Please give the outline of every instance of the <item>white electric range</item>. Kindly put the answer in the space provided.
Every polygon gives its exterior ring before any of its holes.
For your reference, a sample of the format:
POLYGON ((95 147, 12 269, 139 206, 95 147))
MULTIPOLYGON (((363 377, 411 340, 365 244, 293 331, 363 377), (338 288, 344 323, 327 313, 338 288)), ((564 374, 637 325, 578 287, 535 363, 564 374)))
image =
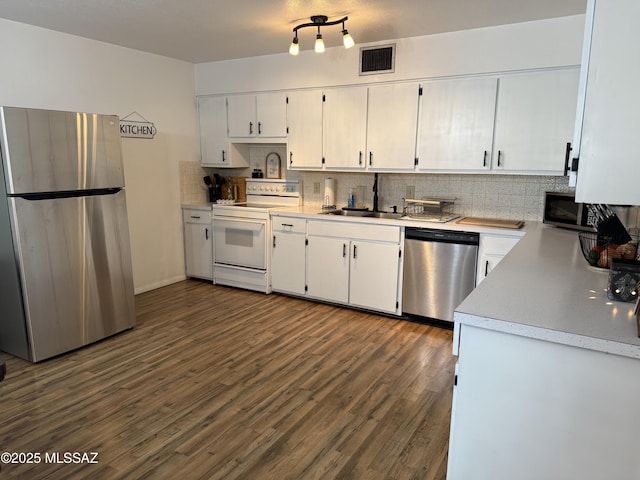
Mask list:
POLYGON ((213 224, 213 253, 214 257, 213 276, 213 283, 249 289, 266 293, 271 293, 270 259, 269 240, 271 236, 270 212, 279 208, 302 205, 301 185, 299 181, 276 179, 252 179, 246 179, 246 203, 224 204, 214 204, 212 212, 213 224))

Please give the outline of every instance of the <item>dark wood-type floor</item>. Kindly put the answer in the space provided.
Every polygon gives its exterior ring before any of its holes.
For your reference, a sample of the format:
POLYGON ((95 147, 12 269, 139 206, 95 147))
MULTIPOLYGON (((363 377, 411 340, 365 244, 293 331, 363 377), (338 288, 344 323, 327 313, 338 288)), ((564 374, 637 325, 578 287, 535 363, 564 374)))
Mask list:
POLYGON ((0 386, 0 451, 41 454, 40 464, 1 464, 0 478, 57 479, 366 479, 445 479, 454 362, 451 352, 452 331, 273 294, 266 295, 189 280, 137 296, 138 322, 136 328, 82 349, 35 365, 1 353, 7 364, 7 376, 0 386), (64 452, 98 452, 97 464, 45 463, 54 451, 64 463, 64 452))

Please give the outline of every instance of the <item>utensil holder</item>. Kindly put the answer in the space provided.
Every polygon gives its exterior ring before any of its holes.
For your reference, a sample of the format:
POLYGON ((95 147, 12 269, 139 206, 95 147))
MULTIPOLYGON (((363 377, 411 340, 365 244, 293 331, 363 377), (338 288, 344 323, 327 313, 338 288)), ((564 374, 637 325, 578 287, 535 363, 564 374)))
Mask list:
POLYGON ((640 262, 636 260, 613 259, 609 274, 607 297, 611 301, 632 302, 636 301, 638 297, 638 290, 640 287, 640 262))

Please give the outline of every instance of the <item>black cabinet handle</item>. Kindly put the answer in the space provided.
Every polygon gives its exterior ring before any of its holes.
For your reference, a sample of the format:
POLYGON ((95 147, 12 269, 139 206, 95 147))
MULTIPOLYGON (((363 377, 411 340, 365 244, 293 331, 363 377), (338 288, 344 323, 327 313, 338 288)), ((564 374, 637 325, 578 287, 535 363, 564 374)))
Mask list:
POLYGON ((226 160, 226 154, 225 150, 222 150, 222 162, 225 162, 226 160))
POLYGON ((290 152, 290 167, 292 164, 292 158, 293 154, 294 153, 290 152))
POLYGON ((192 215, 189 217, 195 219, 199 219, 202 217, 198 216, 192 215))
POLYGON ((579 157, 574 157, 572 160, 571 166, 571 170, 572 172, 576 172, 578 171, 579 163, 579 157))
POLYGON ((209 229, 207 228, 205 228, 205 239, 208 240, 209 238, 209 229))
POLYGON ((488 274, 489 262, 489 261, 487 260, 485 264, 485 276, 484 274, 485 278, 488 274))
POLYGON ((258 122, 258 135, 262 134, 261 133, 261 122, 258 122))
POLYGON ((369 166, 372 166, 372 156, 373 156, 372 152, 369 152, 369 166))
POLYGON ((293 224, 288 224, 282 223, 281 225, 282 227, 286 227, 293 228, 293 224))
POLYGON ((346 257, 346 244, 343 243, 343 258, 346 257))
POLYGON ((249 134, 252 135, 253 133, 253 122, 249 122, 249 134))
POLYGON ((563 176, 567 176, 569 169, 569 165, 570 155, 572 150, 572 146, 571 142, 567 142, 566 147, 565 156, 565 160, 563 172, 563 176))
POLYGON ((359 154, 359 165, 362 165, 362 151, 360 151, 359 154))
POLYGON ((487 166, 487 162, 488 152, 487 150, 484 151, 483 162, 483 167, 485 167, 487 166))
POLYGON ((497 166, 499 167, 501 166, 501 162, 502 152, 503 151, 499 150, 498 151, 497 166))
POLYGON ((276 246, 276 237, 277 236, 273 235, 272 247, 275 248, 276 246))
POLYGON ((357 247, 354 243, 353 248, 353 259, 356 259, 356 255, 357 257, 356 252, 357 247))

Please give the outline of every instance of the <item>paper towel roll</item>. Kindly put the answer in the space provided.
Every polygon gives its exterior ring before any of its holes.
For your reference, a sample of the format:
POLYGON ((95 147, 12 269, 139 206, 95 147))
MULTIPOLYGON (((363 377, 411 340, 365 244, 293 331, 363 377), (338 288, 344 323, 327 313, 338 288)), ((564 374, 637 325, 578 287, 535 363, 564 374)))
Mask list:
POLYGON ((323 208, 334 208, 336 204, 336 180, 333 178, 326 178, 325 181, 323 203, 323 208))

